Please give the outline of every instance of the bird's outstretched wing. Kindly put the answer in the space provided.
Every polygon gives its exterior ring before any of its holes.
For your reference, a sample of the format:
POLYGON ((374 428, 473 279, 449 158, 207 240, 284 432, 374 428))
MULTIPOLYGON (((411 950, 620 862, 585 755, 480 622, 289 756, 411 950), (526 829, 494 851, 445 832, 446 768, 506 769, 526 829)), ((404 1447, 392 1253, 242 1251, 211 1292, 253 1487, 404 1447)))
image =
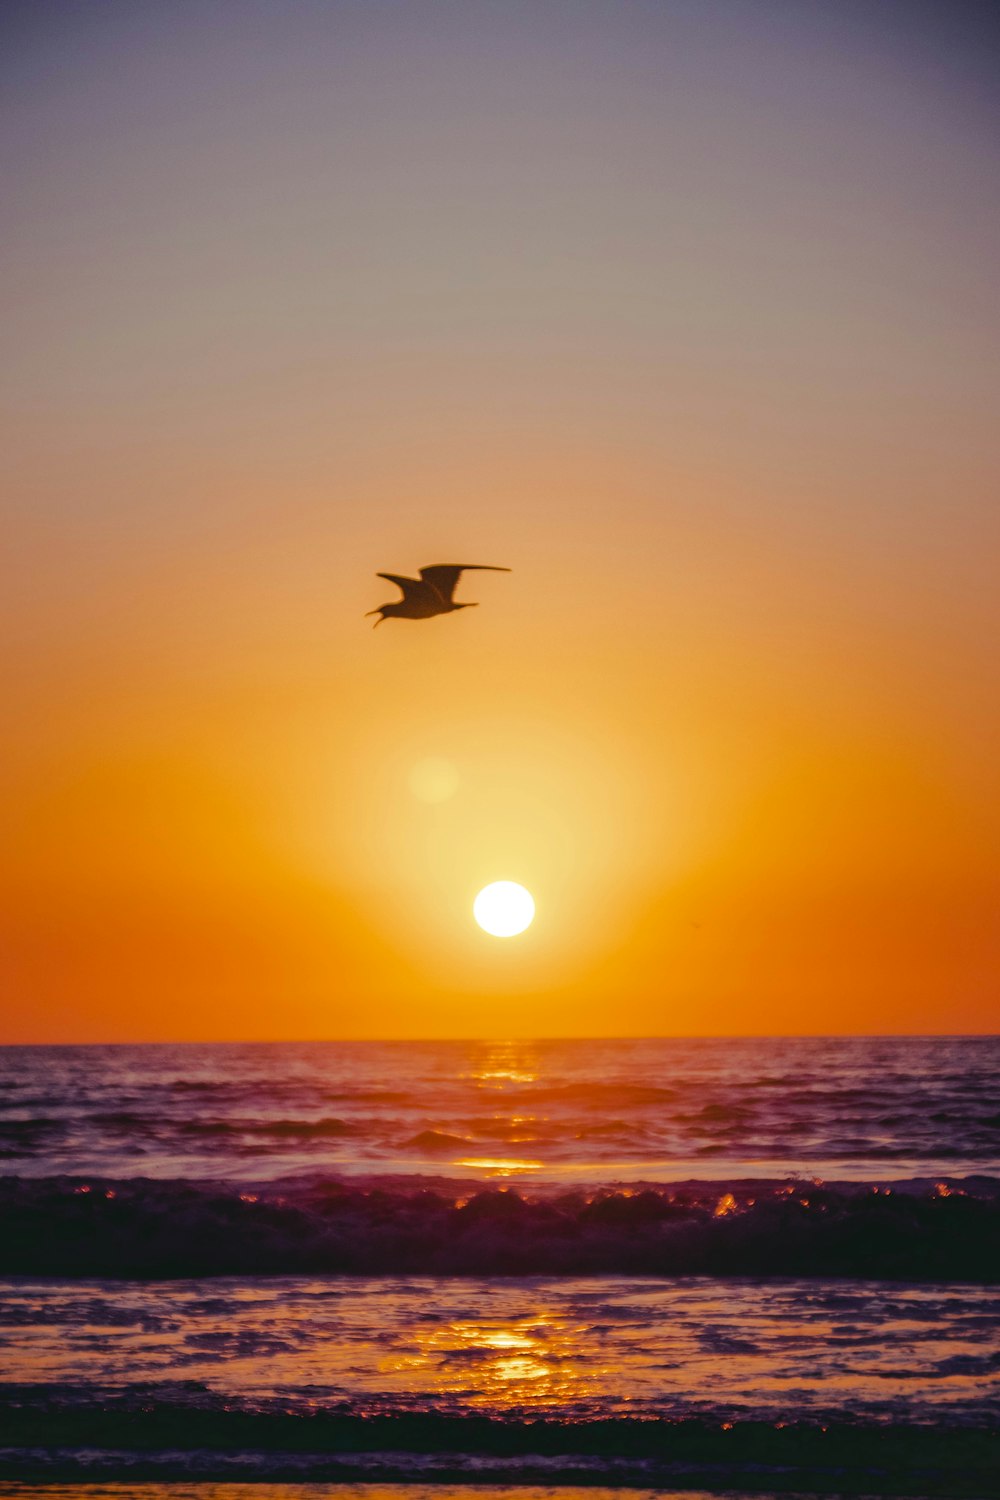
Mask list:
POLYGON ((436 590, 445 603, 450 603, 461 572, 468 570, 511 571, 511 569, 489 565, 453 564, 438 564, 420 568, 421 580, 436 590))
POLYGON ((375 576, 385 579, 399 587, 405 600, 426 599, 426 584, 417 579, 381 572, 375 576))

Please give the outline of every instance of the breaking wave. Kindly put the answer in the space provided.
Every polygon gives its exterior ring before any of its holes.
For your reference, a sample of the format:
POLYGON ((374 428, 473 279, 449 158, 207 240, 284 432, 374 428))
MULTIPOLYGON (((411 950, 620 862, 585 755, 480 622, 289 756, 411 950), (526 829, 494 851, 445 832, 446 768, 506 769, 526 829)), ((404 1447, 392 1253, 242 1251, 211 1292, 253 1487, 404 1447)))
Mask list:
POLYGON ((455 1194, 454 1185, 317 1179, 255 1185, 185 1180, 6 1177, 0 1180, 0 1274, 142 1277, 302 1273, 483 1275, 676 1274, 873 1277, 912 1280, 950 1279, 992 1283, 1000 1280, 1000 1183, 993 1179, 883 1185, 752 1182, 659 1185, 639 1191, 617 1189, 529 1196, 484 1186, 455 1194))

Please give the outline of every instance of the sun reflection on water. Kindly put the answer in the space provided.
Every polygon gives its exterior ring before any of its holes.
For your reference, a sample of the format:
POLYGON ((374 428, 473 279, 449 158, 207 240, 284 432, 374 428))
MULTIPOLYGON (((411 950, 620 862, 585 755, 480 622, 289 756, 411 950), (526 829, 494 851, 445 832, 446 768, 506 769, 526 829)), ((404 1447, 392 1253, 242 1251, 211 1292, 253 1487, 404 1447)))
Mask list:
POLYGON ((503 1089, 512 1085, 525 1085, 534 1083, 538 1080, 539 1070, 536 1050, 527 1044, 496 1044, 488 1047, 473 1063, 466 1077, 481 1088, 503 1089))
MULTIPOLYGON (((504 1093, 517 1091, 539 1081, 540 1071, 537 1049, 529 1043, 495 1043, 482 1046, 469 1059, 469 1066, 460 1078, 483 1092, 502 1096, 495 1101, 502 1106, 504 1093)), ((537 1150, 539 1117, 533 1113, 499 1111, 493 1106, 486 1126, 479 1123, 471 1134, 502 1140, 506 1145, 533 1144, 537 1150)), ((469 1155, 452 1161, 451 1166, 481 1172, 484 1176, 495 1178, 539 1171, 546 1163, 532 1158, 495 1155, 469 1155)))
POLYGON ((455 1160, 453 1165, 484 1172, 488 1177, 507 1177, 519 1172, 535 1171, 541 1169, 544 1164, 541 1160, 496 1157, 469 1157, 455 1160))
POLYGON ((425 1388, 441 1396, 458 1397, 470 1407, 512 1411, 526 1406, 558 1408, 569 1406, 594 1393, 603 1376, 584 1344, 588 1330, 585 1324, 574 1324, 556 1313, 544 1311, 516 1320, 460 1319, 426 1330, 414 1329, 410 1348, 386 1358, 380 1366, 383 1373, 419 1372, 427 1383, 425 1388))

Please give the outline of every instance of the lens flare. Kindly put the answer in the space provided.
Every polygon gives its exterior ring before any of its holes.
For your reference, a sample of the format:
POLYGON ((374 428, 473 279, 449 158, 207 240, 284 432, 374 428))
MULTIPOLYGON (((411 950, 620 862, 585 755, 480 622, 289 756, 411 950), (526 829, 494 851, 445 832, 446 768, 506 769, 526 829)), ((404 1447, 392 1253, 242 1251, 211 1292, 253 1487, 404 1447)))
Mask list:
POLYGON ((458 770, 450 760, 436 757, 430 757, 417 762, 410 770, 408 778, 412 793, 418 800, 428 804, 436 804, 444 802, 454 796, 459 784, 458 770))

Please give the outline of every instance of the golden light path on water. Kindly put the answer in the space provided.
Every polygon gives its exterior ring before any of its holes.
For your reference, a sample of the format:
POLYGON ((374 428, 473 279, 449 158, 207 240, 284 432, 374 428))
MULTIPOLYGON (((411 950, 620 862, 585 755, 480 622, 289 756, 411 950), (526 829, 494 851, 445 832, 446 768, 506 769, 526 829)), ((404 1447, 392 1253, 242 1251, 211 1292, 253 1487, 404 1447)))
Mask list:
POLYGON ((544 1166, 544 1162, 538 1160, 500 1157, 462 1157, 454 1160, 453 1165, 480 1171, 490 1177, 506 1177, 521 1172, 531 1172, 539 1170, 544 1166))
POLYGON ((483 1053, 463 1077, 475 1082, 481 1087, 499 1089, 511 1084, 531 1084, 537 1082, 540 1072, 537 1049, 533 1044, 503 1041, 486 1045, 483 1053))
MULTIPOLYGON (((516 1088, 537 1083, 539 1075, 531 1044, 499 1043, 489 1049, 474 1070, 464 1076, 479 1087, 495 1096, 512 1087, 516 1088)), ((546 1163, 535 1158, 495 1154, 491 1155, 466 1155, 452 1160, 452 1166, 478 1171, 488 1178, 504 1178, 523 1173, 533 1173, 543 1168, 546 1163)), ((503 1127, 511 1144, 533 1140, 532 1128, 540 1119, 536 1114, 518 1114, 496 1111, 493 1117, 499 1127, 503 1127)))
POLYGON ((445 1326, 415 1332, 413 1353, 386 1359, 380 1367, 385 1375, 404 1373, 430 1382, 437 1394, 461 1398, 465 1404, 478 1409, 504 1410, 539 1404, 548 1408, 562 1408, 598 1393, 608 1372, 580 1362, 581 1345, 588 1332, 586 1324, 575 1323, 553 1307, 544 1305, 531 1315, 512 1319, 456 1319, 445 1326))
POLYGON ((710 1278, 381 1276, 360 1279, 333 1276, 108 1284, 60 1282, 0 1281, 0 1336, 5 1346, 5 1379, 65 1385, 143 1383, 182 1378, 229 1400, 282 1399, 311 1410, 347 1399, 360 1414, 391 1410, 556 1415, 569 1417, 715 1414, 719 1421, 739 1414, 778 1424, 835 1409, 853 1416, 918 1422, 980 1420, 1000 1389, 1000 1370, 992 1360, 1000 1338, 1000 1297, 995 1289, 956 1284, 883 1286, 832 1279, 733 1279, 721 1285, 710 1278))

